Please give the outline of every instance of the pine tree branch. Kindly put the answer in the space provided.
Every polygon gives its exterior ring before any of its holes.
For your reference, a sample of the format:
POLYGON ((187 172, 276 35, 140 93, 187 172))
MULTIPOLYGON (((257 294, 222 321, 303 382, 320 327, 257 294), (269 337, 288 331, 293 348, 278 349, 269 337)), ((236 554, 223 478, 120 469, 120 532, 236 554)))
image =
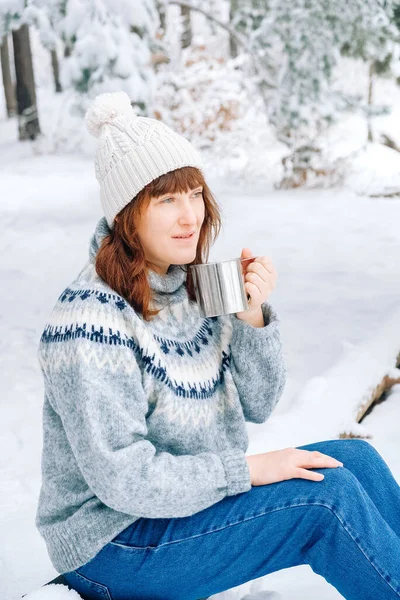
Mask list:
POLYGON ((234 29, 209 13, 209 12, 186 1, 176 0, 168 0, 166 5, 176 5, 188 8, 191 10, 196 11, 204 15, 208 19, 215 23, 230 34, 251 58, 255 72, 259 76, 262 81, 262 85, 258 83, 258 87, 266 105, 267 105, 267 100, 264 93, 263 86, 273 89, 277 87, 274 83, 270 81, 265 72, 264 66, 255 54, 250 51, 248 39, 241 35, 234 29))
POLYGON ((238 43, 244 47, 246 47, 246 39, 242 36, 235 30, 228 25, 218 19, 211 14, 207 11, 199 7, 195 6, 190 3, 184 1, 176 0, 168 0, 167 5, 177 5, 191 10, 196 11, 204 15, 208 20, 212 21, 228 32, 238 43))

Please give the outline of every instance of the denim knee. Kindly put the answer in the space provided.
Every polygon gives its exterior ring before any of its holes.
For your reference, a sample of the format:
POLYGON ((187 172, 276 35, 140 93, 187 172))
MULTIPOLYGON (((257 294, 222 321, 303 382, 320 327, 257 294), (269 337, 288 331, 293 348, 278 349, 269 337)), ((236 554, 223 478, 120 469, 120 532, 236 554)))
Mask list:
POLYGON ((350 470, 344 467, 324 468, 314 469, 324 474, 324 479, 318 482, 314 482, 314 486, 312 496, 316 503, 326 507, 332 510, 336 513, 344 515, 347 511, 352 509, 356 500, 356 496, 360 493, 360 485, 358 480, 350 470))
POLYGON ((351 438, 349 439, 339 439, 329 440, 303 446, 301 448, 312 450, 318 450, 323 453, 334 457, 340 460, 346 465, 346 457, 351 460, 355 460, 358 462, 370 463, 382 462, 382 458, 377 450, 366 440, 357 438, 351 438))
POLYGON ((363 439, 349 439, 347 440, 341 440, 346 443, 340 446, 340 450, 342 453, 344 466, 346 466, 346 455, 351 460, 355 460, 360 466, 377 465, 384 462, 382 457, 373 445, 363 439))
POLYGON ((374 446, 364 439, 358 438, 351 438, 347 439, 336 440, 343 442, 351 451, 360 452, 364 454, 369 452, 373 456, 380 456, 378 452, 374 447, 374 446))
POLYGON ((355 446, 358 452, 364 456, 368 456, 372 460, 377 460, 382 461, 382 457, 376 448, 370 443, 366 440, 362 439, 354 439, 350 441, 355 442, 355 446))

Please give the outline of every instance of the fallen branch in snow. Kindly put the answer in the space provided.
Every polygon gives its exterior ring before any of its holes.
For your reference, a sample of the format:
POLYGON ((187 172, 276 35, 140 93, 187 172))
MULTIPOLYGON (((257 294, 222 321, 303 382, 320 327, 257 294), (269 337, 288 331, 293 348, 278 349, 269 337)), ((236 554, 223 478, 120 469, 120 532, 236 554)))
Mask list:
MULTIPOLYGON (((385 400, 387 396, 387 392, 396 384, 400 384, 400 377, 392 377, 388 375, 385 375, 380 383, 376 387, 370 397, 359 409, 356 419, 357 423, 361 423, 364 418, 369 414, 375 405, 379 404, 385 400)), ((358 434, 351 432, 342 433, 338 436, 342 439, 345 438, 371 438, 371 434, 358 434)))
POLYGON ((383 133, 381 135, 381 143, 386 146, 398 152, 400 152, 400 148, 392 138, 387 135, 383 133))
MULTIPOLYGON (((385 375, 382 380, 373 391, 370 398, 360 407, 356 419, 357 423, 361 423, 365 416, 370 413, 374 406, 380 403, 386 399, 386 393, 396 384, 400 384, 400 373, 398 378, 385 375)), ((339 438, 344 438, 365 437, 351 433, 344 433, 340 434, 339 438)), ((367 437, 371 437, 369 434, 367 437)))
POLYGON ((400 374, 397 378, 385 375, 381 382, 377 385, 368 401, 360 407, 356 420, 359 424, 373 406, 375 404, 379 404, 384 398, 382 396, 396 384, 400 384, 400 374))
MULTIPOLYGON (((356 423, 361 423, 364 418, 369 414, 375 405, 379 404, 385 400, 388 392, 395 384, 400 384, 400 372, 398 369, 398 365, 396 362, 396 369, 393 370, 391 375, 385 375, 381 381, 373 390, 369 398, 361 404, 358 410, 356 418, 356 423)), ((341 438, 371 438, 371 435, 367 434, 363 434, 359 435, 351 431, 345 431, 338 436, 341 438)))
POLYGON ((367 424, 359 421, 374 401, 378 399, 400 379, 399 333, 400 329, 400 310, 396 310, 385 322, 381 323, 376 334, 357 345, 344 340, 342 354, 337 361, 321 375, 313 377, 296 395, 287 409, 275 410, 262 429, 262 440, 254 435, 250 450, 254 452, 265 452, 279 448, 293 447, 325 440, 341 438, 373 438, 367 424))
POLYGON ((373 198, 377 198, 384 197, 384 198, 399 197, 400 195, 400 190, 396 190, 394 191, 389 192, 385 193, 373 194, 368 194, 369 197, 373 198))

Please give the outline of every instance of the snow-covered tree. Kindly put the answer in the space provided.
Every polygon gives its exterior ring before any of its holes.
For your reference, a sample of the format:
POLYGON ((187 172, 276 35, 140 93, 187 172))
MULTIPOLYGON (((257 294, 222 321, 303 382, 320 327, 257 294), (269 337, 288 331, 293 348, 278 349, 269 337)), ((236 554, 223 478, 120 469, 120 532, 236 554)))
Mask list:
POLYGON ((62 78, 67 87, 73 86, 78 92, 92 96, 105 91, 125 90, 131 99, 145 110, 150 101, 152 85, 151 48, 155 28, 158 24, 158 14, 151 0, 142 0, 133 4, 127 0, 68 0, 65 17, 60 25, 65 40, 69 43, 71 50, 63 65, 62 78))
POLYGON ((24 20, 35 27, 39 35, 39 38, 42 44, 50 53, 53 73, 55 92, 62 92, 62 87, 60 81, 60 75, 59 54, 63 54, 64 48, 58 32, 57 26, 64 15, 67 0, 27 0, 24 15, 24 20))
POLYGON ((14 61, 16 80, 16 101, 18 121, 19 140, 34 139, 40 134, 40 129, 36 98, 36 92, 32 56, 31 52, 29 28, 24 18, 24 10, 25 6, 23 0, 3 0, 0 5, 0 39, 4 39, 10 31, 12 33, 14 61))
POLYGON ((224 60, 211 56, 204 45, 193 46, 182 51, 182 61, 179 67, 177 63, 160 68, 157 77, 157 88, 154 95, 154 115, 194 141, 200 147, 207 147, 214 141, 221 131, 230 131, 234 125, 235 121, 245 114, 249 100, 247 86, 237 65, 234 61, 224 60))
POLYGON ((24 10, 25 4, 25 0, 0 0, 0 39, 7 33, 9 33, 16 26, 18 27, 21 23, 21 16, 24 10))
POLYGON ((128 0, 55 0, 28 0, 27 15, 37 27, 43 45, 51 50, 61 40, 64 47, 64 58, 61 65, 61 80, 64 88, 74 90, 85 100, 105 91, 124 90, 142 110, 146 111, 151 98, 152 86, 152 73, 151 54, 156 30, 160 23, 154 0, 139 0, 133 3, 128 0))
POLYGON ((350 95, 332 93, 330 85, 331 77, 340 56, 341 49, 347 44, 355 48, 361 42, 366 56, 377 58, 382 56, 385 43, 393 34, 391 20, 393 9, 391 2, 382 3, 375 0, 355 0, 351 2, 322 0, 255 0, 240 0, 236 15, 236 28, 249 39, 248 50, 257 57, 260 68, 258 74, 263 88, 266 107, 271 121, 276 128, 278 138, 292 148, 315 138, 324 126, 332 122, 339 111, 347 107, 350 95))
POLYGON ((368 71, 368 95, 367 102, 363 108, 367 118, 368 132, 368 140, 373 142, 372 121, 371 117, 382 114, 387 111, 387 107, 374 105, 373 96, 374 83, 377 76, 384 76, 391 73, 392 61, 397 55, 397 47, 400 41, 400 33, 396 25, 396 6, 391 2, 386 2, 386 8, 389 19, 383 19, 381 14, 377 15, 371 11, 365 10, 358 21, 354 23, 352 35, 345 43, 341 50, 344 55, 356 58, 361 58, 366 64, 368 71))
POLYGON ((242 48, 252 60, 242 64, 255 65, 255 81, 261 94, 269 121, 273 125, 278 139, 290 149, 290 154, 284 162, 285 176, 284 185, 301 185, 307 181, 308 175, 335 178, 336 165, 326 164, 324 156, 319 147, 322 133, 337 119, 343 110, 359 108, 371 114, 378 109, 372 105, 368 108, 364 95, 350 86, 345 90, 337 90, 332 87, 332 77, 346 46, 348 53, 370 62, 384 64, 390 45, 396 37, 393 22, 393 0, 381 2, 374 0, 352 0, 352 2, 323 0, 237 0, 231 25, 247 40, 242 48))

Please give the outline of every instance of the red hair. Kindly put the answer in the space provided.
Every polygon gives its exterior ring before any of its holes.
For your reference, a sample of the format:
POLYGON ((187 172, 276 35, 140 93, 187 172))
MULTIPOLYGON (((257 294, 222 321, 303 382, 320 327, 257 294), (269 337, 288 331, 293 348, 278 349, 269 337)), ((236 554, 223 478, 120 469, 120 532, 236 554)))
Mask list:
MULTIPOLYGON (((125 298, 135 311, 141 313, 144 319, 148 321, 154 316, 158 314, 159 310, 148 308, 153 294, 148 281, 147 274, 150 264, 145 258, 144 251, 138 236, 137 225, 142 215, 147 208, 152 197, 157 197, 167 193, 186 193, 202 184, 205 209, 204 220, 200 231, 195 258, 190 264, 200 264, 207 262, 210 248, 219 234, 221 227, 221 216, 219 207, 200 170, 193 167, 183 167, 160 176, 145 187, 120 211, 115 219, 111 233, 104 238, 97 254, 95 266, 97 274, 112 288, 120 295, 125 298)), ((188 267, 187 273, 186 286, 189 298, 195 302, 196 299, 191 271, 188 267)))

